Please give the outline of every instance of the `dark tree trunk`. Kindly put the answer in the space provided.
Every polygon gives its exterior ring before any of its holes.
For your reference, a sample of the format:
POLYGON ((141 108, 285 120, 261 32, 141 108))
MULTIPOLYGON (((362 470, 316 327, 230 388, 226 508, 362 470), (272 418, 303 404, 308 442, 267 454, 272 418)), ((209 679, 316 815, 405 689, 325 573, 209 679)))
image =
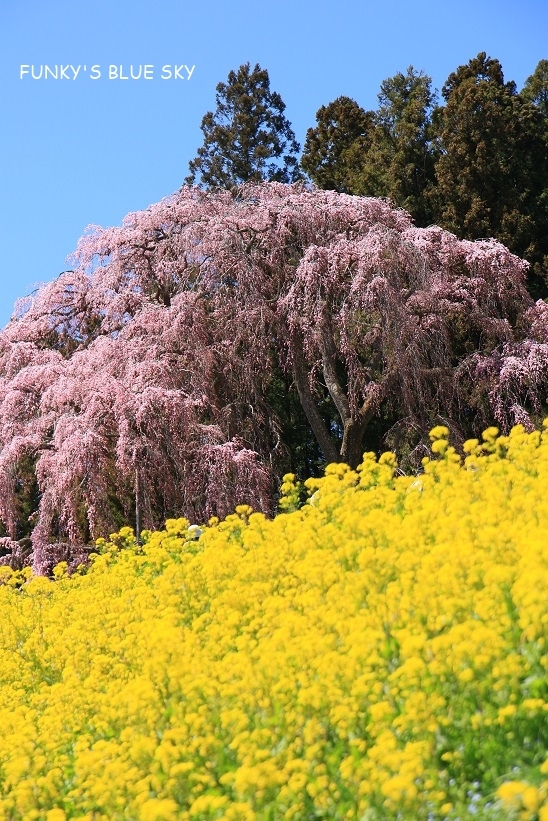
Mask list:
POLYGON ((302 350, 302 341, 296 331, 292 335, 293 372, 300 401, 313 433, 321 449, 327 463, 338 462, 342 460, 336 444, 330 434, 318 409, 317 404, 310 389, 308 378, 308 373, 302 350))

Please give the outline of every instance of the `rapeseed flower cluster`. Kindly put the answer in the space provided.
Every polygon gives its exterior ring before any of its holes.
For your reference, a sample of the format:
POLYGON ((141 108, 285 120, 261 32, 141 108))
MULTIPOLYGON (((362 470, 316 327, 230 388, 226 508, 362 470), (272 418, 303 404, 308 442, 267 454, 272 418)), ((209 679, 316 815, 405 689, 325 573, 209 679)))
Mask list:
POLYGON ((300 506, 301 489, 290 474, 284 478, 281 512, 273 521, 243 505, 233 515, 197 529, 183 519, 167 521, 162 532, 144 532, 139 545, 128 527, 100 542, 90 569, 69 577, 62 563, 52 580, 0 569, 0 819, 48 821, 134 819, 138 821, 228 821, 424 819, 509 818, 532 821, 548 820, 548 604, 548 432, 527 433, 518 425, 506 438, 490 428, 480 441, 466 442, 464 461, 449 444, 445 427, 432 430, 433 454, 420 476, 397 476, 395 456, 367 454, 356 472, 341 464, 328 465, 324 478, 306 481, 309 500, 300 506))

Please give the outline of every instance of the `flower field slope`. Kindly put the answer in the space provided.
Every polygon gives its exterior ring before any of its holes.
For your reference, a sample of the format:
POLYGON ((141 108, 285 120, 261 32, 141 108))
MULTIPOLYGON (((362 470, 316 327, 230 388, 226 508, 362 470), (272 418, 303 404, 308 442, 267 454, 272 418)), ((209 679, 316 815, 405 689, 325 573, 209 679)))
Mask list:
POLYGON ((60 564, 53 579, 20 576, 3 567, 0 599, 0 819, 93 819, 266 821, 328 819, 507 819, 548 820, 548 701, 546 636, 548 627, 548 434, 514 428, 507 438, 487 429, 482 442, 468 441, 464 463, 447 443, 445 428, 431 431, 433 457, 420 476, 398 476, 393 455, 366 455, 357 471, 333 463, 323 479, 307 481, 308 502, 299 507, 300 490, 292 476, 285 477, 280 513, 273 521, 243 505, 225 520, 197 529, 184 520, 168 520, 165 531, 143 534, 143 545, 136 544, 128 527, 101 544, 89 571, 69 578, 60 564))

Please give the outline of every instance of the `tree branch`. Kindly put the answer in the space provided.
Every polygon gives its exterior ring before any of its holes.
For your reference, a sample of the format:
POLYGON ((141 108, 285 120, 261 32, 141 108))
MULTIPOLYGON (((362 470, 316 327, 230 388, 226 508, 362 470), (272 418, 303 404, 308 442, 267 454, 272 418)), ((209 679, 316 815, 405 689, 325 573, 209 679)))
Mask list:
POLYGON ((327 388, 333 400, 341 419, 344 427, 350 419, 350 410, 347 397, 341 385, 336 372, 336 356, 337 354, 332 332, 327 322, 322 322, 321 342, 323 373, 327 388))
POLYGON ((340 461, 340 455, 337 447, 329 433, 325 424, 320 414, 309 386, 308 373, 303 354, 302 343, 299 332, 294 330, 291 337, 293 360, 293 373, 300 401, 308 421, 325 458, 328 463, 340 461))

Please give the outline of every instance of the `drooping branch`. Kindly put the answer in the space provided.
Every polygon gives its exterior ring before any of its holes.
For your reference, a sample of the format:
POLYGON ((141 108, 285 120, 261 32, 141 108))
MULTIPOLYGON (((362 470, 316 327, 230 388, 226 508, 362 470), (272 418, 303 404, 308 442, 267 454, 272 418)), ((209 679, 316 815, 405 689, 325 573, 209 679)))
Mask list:
POLYGON ((267 512, 274 510, 278 481, 287 469, 303 475, 321 461, 359 463, 374 418, 377 438, 370 446, 384 448, 383 433, 396 419, 408 419, 415 435, 427 436, 429 423, 442 415, 467 435, 475 436, 495 420, 504 428, 542 412, 548 390, 548 310, 544 303, 533 304, 524 287, 526 264, 494 240, 465 242, 437 227, 415 229, 408 215, 384 201, 276 184, 206 194, 190 188, 127 218, 121 228, 95 229, 79 242, 73 270, 40 289, 0 334, 0 513, 5 526, 15 528, 17 459, 31 453, 37 488, 32 544, 44 552, 59 529, 72 540, 105 534, 135 510, 143 527, 182 514, 196 521, 227 513, 243 502, 267 512), (328 394, 341 421, 342 447, 321 406, 328 394), (327 394, 315 392, 309 373, 319 365, 327 394), (301 407, 280 384, 290 377, 294 381, 301 407))

